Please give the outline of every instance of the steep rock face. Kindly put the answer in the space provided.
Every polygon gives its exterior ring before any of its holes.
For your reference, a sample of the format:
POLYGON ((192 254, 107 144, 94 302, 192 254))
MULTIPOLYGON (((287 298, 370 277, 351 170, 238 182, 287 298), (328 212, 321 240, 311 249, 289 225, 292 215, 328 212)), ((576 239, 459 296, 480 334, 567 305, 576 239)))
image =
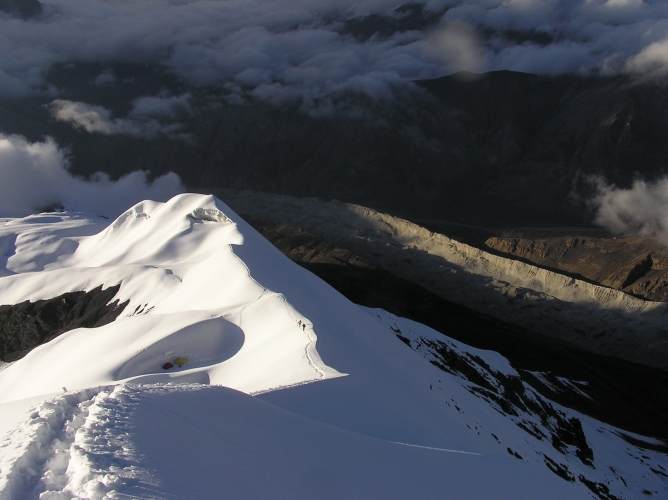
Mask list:
POLYGON ((461 132, 457 141, 450 141, 448 151, 461 151, 466 155, 460 162, 477 181, 464 181, 464 191, 456 198, 468 207, 474 203, 507 212, 511 210, 538 210, 545 225, 544 217, 561 212, 558 219, 565 221, 568 210, 566 198, 573 188, 587 190, 587 175, 600 175, 619 185, 628 185, 636 174, 650 178, 665 172, 668 161, 666 100, 666 88, 659 85, 635 84, 623 78, 601 79, 584 79, 567 76, 548 78, 502 71, 470 82, 461 82, 449 77, 419 83, 437 98, 440 104, 434 112, 453 123, 444 128, 461 132))
POLYGON ((453 75, 400 88, 392 101, 381 101, 350 94, 332 96, 336 112, 309 114, 297 106, 277 106, 259 102, 233 106, 219 90, 190 88, 160 68, 111 65, 121 83, 102 87, 90 84, 108 65, 81 64, 53 68, 48 79, 61 90, 60 98, 106 106, 118 117, 126 117, 134 98, 156 94, 163 88, 175 95, 190 91, 193 114, 176 118, 191 141, 170 139, 162 134, 152 139, 115 135, 89 134, 50 119, 45 97, 0 102, 0 130, 37 139, 48 134, 72 151, 74 173, 89 175, 100 168, 116 177, 135 169, 149 169, 156 175, 173 169, 191 187, 248 189, 353 202, 404 216, 503 226, 513 225, 582 224, 588 220, 585 206, 574 206, 570 194, 574 190, 585 198, 591 188, 587 176, 600 175, 620 186, 628 186, 637 175, 651 179, 663 175, 668 164, 668 90, 659 84, 635 83, 623 78, 544 77, 506 71, 489 73, 475 78, 453 75))
POLYGON ((485 244, 490 248, 523 259, 541 266, 581 276, 588 280, 650 300, 668 302, 668 252, 663 244, 654 238, 593 237, 589 235, 581 236, 543 236, 539 234, 509 234, 489 238, 485 244))
POLYGON ((301 264, 319 264, 357 267, 357 268, 373 270, 379 268, 376 265, 354 254, 350 251, 337 247, 329 242, 319 238, 299 227, 284 223, 275 223, 259 217, 250 215, 244 215, 244 219, 250 224, 285 255, 292 260, 301 264))
POLYGON ((32 302, 27 301, 14 305, 0 305, 0 360, 7 362, 15 361, 23 357, 34 348, 55 338, 62 333, 78 328, 94 328, 113 322, 126 306, 127 302, 120 304, 118 300, 111 302, 121 286, 117 285, 103 290, 101 286, 87 292, 73 292, 49 299, 32 302))

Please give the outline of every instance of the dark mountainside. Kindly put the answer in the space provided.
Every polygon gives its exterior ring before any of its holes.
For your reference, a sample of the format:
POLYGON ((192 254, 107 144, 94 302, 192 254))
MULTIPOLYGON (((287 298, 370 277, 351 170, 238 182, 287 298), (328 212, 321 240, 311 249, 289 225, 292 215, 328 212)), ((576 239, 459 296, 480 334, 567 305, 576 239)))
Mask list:
POLYGON ((15 361, 23 357, 34 348, 55 338, 62 333, 78 328, 92 328, 102 326, 115 320, 124 309, 128 302, 120 304, 118 300, 110 302, 120 289, 120 284, 103 290, 101 286, 87 292, 72 292, 50 299, 33 302, 27 301, 13 305, 0 305, 0 360, 7 362, 15 361))
POLYGON ((450 220, 494 227, 584 225, 592 222, 585 200, 593 193, 588 176, 598 176, 626 188, 638 176, 651 180, 665 174, 668 163, 668 89, 658 83, 634 83, 625 77, 547 77, 504 71, 477 76, 458 74, 397 89, 395 100, 386 101, 345 94, 332 97, 339 111, 323 117, 313 117, 296 106, 279 106, 258 102, 241 105, 229 104, 219 89, 190 88, 158 66, 81 64, 54 67, 47 80, 62 91, 58 97, 112 108, 115 117, 126 118, 134 98, 166 91, 174 95, 191 92, 192 115, 185 110, 175 120, 184 125, 178 132, 189 135, 190 140, 168 138, 164 134, 150 139, 118 135, 90 134, 50 119, 47 98, 26 98, 0 101, 0 132, 22 134, 34 141, 49 134, 71 152, 73 173, 88 175, 100 169, 117 177, 132 170, 149 169, 154 176, 171 170, 179 174, 188 187, 248 189, 353 202, 410 219, 450 220), (118 79, 113 85, 93 85, 95 77, 110 66, 118 79))
MULTIPOLYGON (((505 356, 520 373, 525 381, 549 399, 631 432, 667 439, 668 419, 663 409, 668 407, 668 394, 664 389, 668 383, 668 372, 581 350, 558 340, 548 338, 440 298, 414 283, 398 278, 380 267, 290 224, 277 224, 258 218, 245 215, 244 219, 287 256, 328 283, 353 302, 364 306, 382 309, 427 325, 451 337, 474 347, 495 351, 505 356), (586 382, 585 395, 572 390, 560 383, 557 377, 586 382), (542 372, 555 386, 550 388, 529 372, 542 372)), ((466 376, 467 369, 462 360, 448 353, 442 353, 442 361, 448 370, 453 370, 466 376)))

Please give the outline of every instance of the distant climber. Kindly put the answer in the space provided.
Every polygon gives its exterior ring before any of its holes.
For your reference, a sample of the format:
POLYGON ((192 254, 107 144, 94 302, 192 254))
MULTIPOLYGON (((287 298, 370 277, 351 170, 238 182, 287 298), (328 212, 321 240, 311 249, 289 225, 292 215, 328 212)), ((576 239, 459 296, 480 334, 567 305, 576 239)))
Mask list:
POLYGON ((187 358, 183 357, 179 357, 175 359, 174 364, 180 367, 185 364, 187 363, 187 358))
POLYGON ((173 368, 174 365, 170 362, 166 362, 162 367, 164 370, 168 370, 172 368, 173 368))
POLYGON ((306 325, 305 322, 301 325, 304 332, 305 330, 306 325))
POLYGON ((298 322, 299 327, 300 326, 302 326, 302 322, 300 319, 298 322))

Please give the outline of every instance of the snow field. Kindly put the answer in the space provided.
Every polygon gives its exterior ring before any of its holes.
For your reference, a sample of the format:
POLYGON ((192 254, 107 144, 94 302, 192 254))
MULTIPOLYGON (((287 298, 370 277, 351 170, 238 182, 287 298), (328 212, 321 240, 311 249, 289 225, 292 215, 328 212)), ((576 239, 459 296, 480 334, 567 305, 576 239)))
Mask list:
POLYGON ((111 440, 108 435, 112 429, 107 428, 106 410, 98 403, 113 394, 114 388, 98 388, 60 395, 40 404, 23 425, 7 435, 0 447, 0 499, 37 498, 48 500, 79 498, 103 498, 109 492, 123 484, 117 472, 122 469, 122 455, 127 452, 119 439, 121 429, 117 424, 112 432, 120 433, 111 440), (95 469, 104 465, 104 472, 95 469))
MULTIPOLYGON (((522 460, 545 466, 550 462, 563 466, 573 480, 582 482, 580 478, 604 485, 610 493, 624 499, 645 498, 649 495, 668 496, 668 458, 666 454, 633 445, 622 438, 622 434, 628 435, 651 447, 663 445, 658 441, 621 430, 545 399, 524 381, 522 385, 528 398, 534 401, 544 400, 567 421, 576 417, 581 423, 587 444, 593 451, 592 464, 587 464, 577 456, 577 451, 571 444, 558 451, 549 439, 553 431, 551 417, 535 413, 518 405, 518 415, 506 414, 507 410, 476 396, 476 392, 469 389, 482 387, 468 380, 466 376, 453 370, 453 374, 441 371, 429 384, 439 396, 449 399, 450 412, 454 409, 477 435, 469 436, 470 441, 494 439, 500 449, 511 450, 521 456, 522 460), (456 387, 464 388, 466 392, 455 392, 456 387), (523 432, 522 427, 529 428, 533 432, 523 432)), ((427 361, 440 360, 434 353, 432 341, 443 344, 477 370, 479 375, 503 395, 501 376, 520 376, 503 356, 495 352, 474 348, 446 336, 426 326, 404 318, 397 317, 383 310, 364 308, 368 313, 394 333, 408 339, 416 352, 427 361)), ((576 382, 565 379, 567 386, 573 386, 573 390, 582 391, 576 382)), ((509 402, 515 398, 505 396, 509 402)))
POLYGON ((122 284, 115 299, 130 302, 117 320, 103 327, 69 331, 0 371, 0 415, 6 407, 16 415, 0 421, 0 435, 9 432, 0 449, 0 498, 390 498, 592 498, 582 481, 565 481, 545 466, 544 455, 562 461, 573 471, 610 485, 610 491, 633 499, 643 482, 662 495, 667 491, 662 479, 637 460, 668 467, 664 455, 636 450, 600 423, 581 418, 587 441, 594 449, 596 470, 581 462, 569 448, 561 456, 548 441, 536 438, 518 427, 520 418, 541 425, 540 417, 528 414, 513 419, 471 392, 471 382, 430 364, 427 351, 414 352, 394 335, 398 328, 412 339, 440 339, 469 360, 481 359, 491 368, 481 376, 494 388, 498 377, 516 374, 505 358, 452 341, 430 329, 379 311, 363 310, 281 254, 220 201, 210 196, 180 195, 166 203, 142 202, 103 228, 91 217, 50 214, 42 224, 56 239, 59 223, 67 224, 65 253, 56 242, 33 246, 19 236, 36 229, 30 220, 13 220, 3 234, 22 242, 22 249, 41 262, 41 270, 30 273, 28 259, 7 257, 7 276, 0 278, 0 304, 53 297, 65 292, 122 284), (182 355, 187 364, 164 371, 161 365, 182 355), (38 408, 19 419, 19 409, 28 405, 27 397, 38 408), (626 490, 610 471, 613 467, 630 482, 626 490))
POLYGON ((40 405, 22 428, 11 436, 13 448, 0 447, 0 457, 9 456, 10 468, 0 498, 52 499, 155 498, 203 499, 208 498, 384 498, 388 499, 444 497, 455 499, 482 498, 563 498, 565 492, 572 498, 585 498, 577 489, 565 487, 556 476, 543 474, 541 469, 507 456, 487 456, 411 446, 379 440, 319 422, 223 387, 195 385, 120 385, 60 395, 40 405), (12 462, 11 457, 20 454, 21 458, 12 462))

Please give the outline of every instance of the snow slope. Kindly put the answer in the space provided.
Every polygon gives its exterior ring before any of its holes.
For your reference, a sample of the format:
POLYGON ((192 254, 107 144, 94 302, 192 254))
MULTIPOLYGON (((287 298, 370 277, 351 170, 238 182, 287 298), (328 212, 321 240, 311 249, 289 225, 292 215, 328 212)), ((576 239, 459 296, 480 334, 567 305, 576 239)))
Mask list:
POLYGON ((0 236, 5 243, 0 305, 55 297, 66 292, 121 285, 115 300, 130 301, 116 321, 102 327, 69 331, 0 371, 0 494, 0 498, 603 498, 668 494, 666 479, 654 472, 668 468, 665 455, 636 448, 622 439, 615 429, 544 401, 545 416, 534 411, 538 396, 522 384, 511 393, 502 391, 515 372, 505 359, 458 344, 454 348, 463 359, 484 360, 487 367, 475 363, 487 383, 438 366, 438 350, 420 349, 427 342, 451 342, 436 332, 385 313, 361 309, 278 252, 224 204, 211 196, 180 195, 166 203, 142 202, 111 223, 91 215, 59 213, 2 221, 0 236), (499 407, 498 398, 518 398, 526 409, 499 407), (187 358, 185 365, 164 371, 162 365, 179 357, 187 358))

